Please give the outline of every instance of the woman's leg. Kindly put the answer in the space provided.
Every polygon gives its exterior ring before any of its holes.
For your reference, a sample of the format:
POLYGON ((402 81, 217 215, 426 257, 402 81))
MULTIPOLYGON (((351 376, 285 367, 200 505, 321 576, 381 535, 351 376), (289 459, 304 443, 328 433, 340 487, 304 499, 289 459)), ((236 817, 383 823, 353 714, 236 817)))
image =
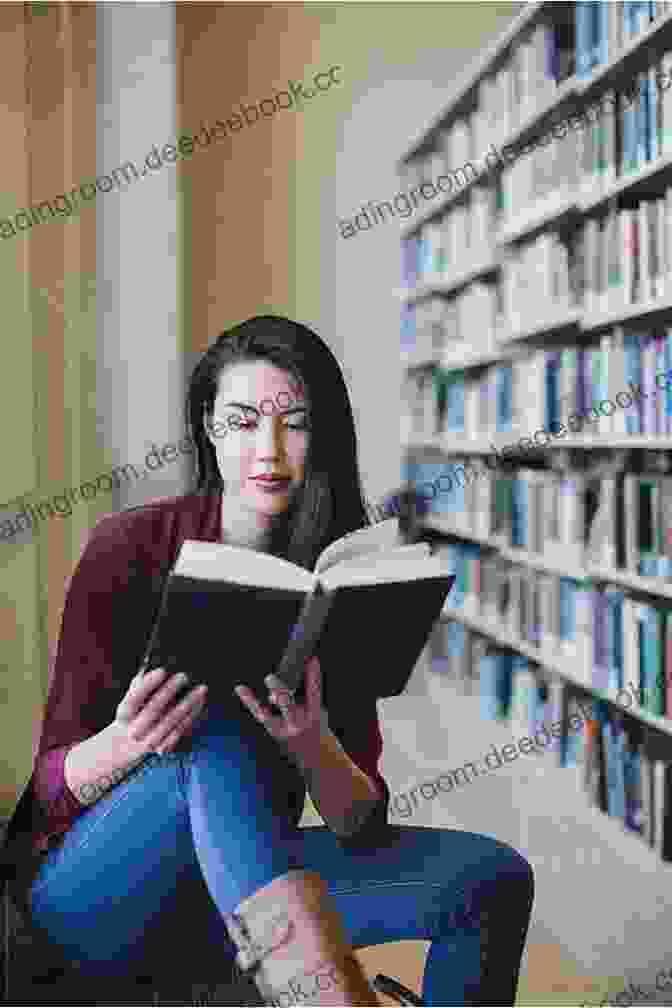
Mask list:
POLYGON ((513 1005, 534 894, 532 870, 526 860, 512 848, 489 837, 466 832, 390 825, 389 842, 369 853, 346 852, 325 826, 305 829, 306 864, 316 869, 326 879, 354 946, 358 947, 407 938, 431 939, 422 992, 426 1004, 513 1005))
POLYGON ((204 960, 223 958, 229 965, 233 951, 221 914, 276 876, 302 864, 302 831, 296 829, 305 793, 300 776, 261 727, 241 708, 244 718, 213 709, 195 722, 192 742, 165 756, 150 755, 121 783, 75 820, 59 846, 49 852, 30 888, 27 899, 34 924, 88 975, 111 977, 150 972, 157 961, 163 974, 170 967, 179 972, 179 938, 189 938, 190 949, 201 948, 204 960), (204 874, 213 886, 212 894, 204 880, 204 874))

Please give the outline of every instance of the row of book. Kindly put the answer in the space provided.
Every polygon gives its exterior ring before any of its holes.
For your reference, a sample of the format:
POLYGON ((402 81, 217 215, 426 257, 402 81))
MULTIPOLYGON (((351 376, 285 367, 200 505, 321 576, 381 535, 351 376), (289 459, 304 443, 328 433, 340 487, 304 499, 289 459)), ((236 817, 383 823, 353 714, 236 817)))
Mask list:
MULTIPOLYGON (((614 691, 632 689, 636 700, 634 707, 657 716, 672 716, 672 618, 668 605, 639 602, 621 588, 594 582, 589 578, 573 578, 539 571, 473 543, 453 543, 440 547, 440 554, 447 569, 456 575, 456 581, 448 599, 448 605, 510 640, 534 648, 543 662, 564 667, 589 688, 614 691)), ((621 696, 626 707, 632 706, 621 696)))
POLYGON ((669 13, 670 5, 666 0, 626 0, 622 2, 606 2, 602 0, 591 0, 591 2, 575 2, 576 75, 579 80, 589 79, 595 70, 616 58, 620 53, 636 36, 649 29, 655 22, 669 13))
POLYGON ((558 86, 574 72, 574 35, 573 14, 563 3, 555 8, 555 17, 541 21, 517 40, 496 71, 485 75, 476 88, 471 104, 447 127, 439 131, 433 151, 416 157, 405 164, 401 174, 402 184, 409 187, 419 185, 456 169, 469 161, 479 162, 491 144, 500 145, 505 143, 511 133, 529 116, 552 100, 558 86))
MULTIPOLYGON (((434 149, 428 154, 424 152, 405 164, 400 179, 407 188, 433 180, 471 162, 479 173, 487 168, 486 151, 504 146, 518 128, 551 101, 559 85, 575 71, 580 81, 589 78, 597 67, 616 57, 634 38, 670 12, 667 4, 635 0, 631 3, 582 2, 554 7, 559 16, 536 26, 516 40, 496 72, 485 75, 476 89, 474 101, 468 112, 438 133, 434 149)), ((553 192, 557 195, 596 195, 615 180, 635 172, 672 151, 672 52, 666 52, 662 58, 636 74, 623 92, 607 90, 587 110, 587 124, 575 124, 576 109, 532 150, 527 146, 503 172, 504 204, 509 221, 504 226, 514 225, 516 216, 553 192)))
POLYGON ((633 718, 623 714, 604 701, 579 692, 560 680, 549 678, 535 661, 494 645, 491 640, 457 622, 445 619, 438 625, 431 644, 433 672, 451 680, 466 695, 480 695, 481 716, 485 719, 509 720, 512 735, 518 742, 525 737, 531 741, 524 751, 529 756, 556 753, 559 765, 574 773, 578 790, 584 793, 590 805, 619 820, 625 829, 638 835, 665 861, 672 860, 672 773, 670 740, 633 718))
POLYGON ((409 290, 428 283, 448 283, 474 266, 483 263, 492 258, 492 248, 491 239, 496 222, 495 213, 495 193, 491 188, 475 187, 464 202, 455 205, 443 215, 433 218, 425 224, 418 235, 407 238, 402 242, 402 283, 409 290))
POLYGON ((414 303, 403 304, 401 310, 401 352, 423 355, 428 359, 445 354, 449 360, 456 363, 472 356, 474 352, 497 352, 507 331, 504 320, 501 287, 495 283, 475 282, 466 286, 450 299, 438 297, 426 298, 414 303))
POLYGON ((406 462, 403 477, 425 498, 428 517, 439 518, 457 535, 492 541, 493 546, 510 550, 522 549, 564 570, 589 568, 647 577, 671 579, 672 575, 672 475, 625 472, 611 474, 600 471, 599 464, 584 471, 555 472, 544 469, 519 469, 514 475, 494 471, 481 461, 455 463, 406 462))
POLYGON ((659 199, 642 201, 635 207, 619 209, 613 208, 601 217, 587 220, 583 228, 581 259, 584 265, 583 306, 587 312, 610 312, 626 306, 649 302, 668 297, 672 291, 672 186, 659 199))
POLYGON ((525 146, 503 171, 501 181, 504 212, 503 228, 515 227, 519 214, 527 215, 535 205, 552 197, 554 201, 589 201, 601 198, 616 181, 633 176, 672 153, 672 52, 667 52, 662 59, 633 76, 622 91, 607 90, 585 108, 578 108, 536 140, 525 146))
MULTIPOLYGON (((422 410, 430 425, 417 433, 422 435, 457 434, 486 439, 507 433, 518 439, 523 452, 557 442, 561 446, 563 438, 581 435, 593 436, 664 435, 672 433, 672 327, 637 332, 622 326, 603 332, 598 344, 553 350, 522 348, 515 358, 474 369, 437 366, 422 387, 422 398, 434 397, 434 411, 425 403, 422 410)), ((465 312, 459 318, 459 339, 440 348, 445 333, 444 320, 433 317, 431 351, 441 360, 464 351, 462 359, 472 355, 476 347, 467 352, 469 330, 465 312)), ((477 316, 487 330, 492 304, 477 316)), ((473 295, 462 297, 457 304, 471 311, 473 295)), ((414 379, 410 377, 406 403, 410 402, 414 379)), ((491 322, 491 340, 496 339, 498 331, 491 322)), ((416 345, 409 341, 401 346, 408 352, 416 345)))
POLYGON ((503 312, 512 331, 518 332, 535 327, 541 320, 559 316, 581 306, 583 293, 580 272, 577 268, 576 242, 565 240, 554 232, 544 232, 532 241, 509 248, 508 253, 502 264, 503 312))
MULTIPOLYGON (((517 332, 539 326, 540 321, 577 309, 583 309, 589 322, 591 315, 618 311, 627 306, 653 303, 672 294, 672 189, 671 185, 659 199, 640 201, 637 206, 622 208, 611 207, 605 214, 585 220, 583 228, 564 235, 550 231, 541 234, 531 241, 510 246, 501 258, 501 294, 497 284, 489 283, 487 287, 500 315, 499 327, 517 332)), ((484 265, 494 255, 480 235, 470 246, 465 234, 468 206, 445 216, 460 221, 460 231, 449 240, 441 222, 429 222, 417 238, 408 239, 404 244, 404 280, 410 288, 426 283, 448 282, 472 266, 484 265)))

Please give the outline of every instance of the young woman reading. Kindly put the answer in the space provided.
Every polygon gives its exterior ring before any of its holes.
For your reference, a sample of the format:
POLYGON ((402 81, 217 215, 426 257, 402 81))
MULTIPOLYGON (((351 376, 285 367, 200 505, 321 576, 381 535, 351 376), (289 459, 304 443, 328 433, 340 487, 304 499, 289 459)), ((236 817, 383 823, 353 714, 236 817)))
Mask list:
MULTIPOLYGON (((32 788, 44 825, 34 835, 34 849, 42 853, 26 898, 34 924, 87 974, 102 978, 174 969, 199 980, 232 955, 252 974, 263 999, 277 1004, 368 1005, 379 1004, 351 950, 387 927, 394 938, 417 933, 416 920, 433 920, 424 992, 454 990, 460 1004, 512 1004, 532 902, 532 873, 523 858, 505 844, 469 833, 404 830, 387 824, 388 787, 377 768, 382 746, 375 702, 359 702, 356 639, 338 691, 329 696, 316 657, 307 662, 305 699, 299 702, 268 669, 266 704, 243 685, 246 655, 227 653, 226 613, 221 620, 221 644, 211 663, 240 668, 240 682, 227 703, 210 703, 196 668, 169 678, 162 667, 130 677, 141 664, 166 573, 186 538, 269 551, 311 570, 320 551, 337 538, 368 524, 357 467, 354 422, 345 382, 331 351, 311 330, 283 318, 262 315, 222 333, 193 371, 187 401, 190 441, 195 453, 196 491, 105 517, 96 525, 69 585, 32 788), (298 829, 307 789, 327 827, 298 829), (179 958, 180 938, 189 939, 186 958, 179 958)), ((264 611, 249 628, 250 640, 264 632, 264 611)))

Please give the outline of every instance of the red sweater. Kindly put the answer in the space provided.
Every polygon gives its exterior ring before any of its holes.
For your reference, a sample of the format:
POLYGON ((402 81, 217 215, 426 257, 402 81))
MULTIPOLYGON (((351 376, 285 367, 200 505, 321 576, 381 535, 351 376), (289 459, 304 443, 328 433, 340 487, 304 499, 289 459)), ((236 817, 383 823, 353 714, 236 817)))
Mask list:
MULTIPOLYGON (((66 749, 100 731, 114 720, 116 708, 141 663, 158 605, 163 580, 185 539, 219 541, 221 491, 165 499, 102 518, 93 530, 68 587, 57 650, 50 680, 49 694, 31 786, 38 807, 33 806, 32 848, 35 853, 46 850, 51 842, 62 835, 88 806, 82 805, 65 784, 63 768, 66 749)), ((389 790, 377 767, 383 744, 374 700, 355 718, 351 709, 330 719, 330 726, 355 764, 376 782, 385 798, 384 815, 375 816, 379 823, 386 821, 389 790)))

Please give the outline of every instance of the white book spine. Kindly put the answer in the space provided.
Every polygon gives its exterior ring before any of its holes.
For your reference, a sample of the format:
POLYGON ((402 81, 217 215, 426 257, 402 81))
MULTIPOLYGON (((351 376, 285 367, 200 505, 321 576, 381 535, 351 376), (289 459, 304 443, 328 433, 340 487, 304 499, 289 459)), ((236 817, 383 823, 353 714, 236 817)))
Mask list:
POLYGON ((668 283, 667 278, 669 270, 669 250, 667 242, 666 221, 666 206, 664 198, 656 200, 656 227, 657 231, 656 238, 658 257, 657 292, 659 297, 663 298, 667 296, 670 289, 672 289, 668 283))
POLYGON ((652 845, 659 857, 662 857, 663 850, 664 830, 664 813, 666 800, 665 789, 665 765, 661 760, 656 760, 653 765, 653 804, 654 814, 653 843, 652 845))
POLYGON ((628 688, 632 696, 634 690, 633 710, 637 710, 639 706, 639 699, 640 678, 637 627, 637 621, 634 602, 626 596, 623 602, 622 616, 623 646, 623 678, 624 688, 628 688))
MULTIPOLYGON (((600 372, 606 385, 608 399, 610 395, 609 378, 609 367, 611 358, 610 354, 611 346, 611 332, 607 332, 601 336, 600 341, 601 367, 600 372)), ((597 434, 607 436, 611 433, 612 419, 613 415, 605 415, 601 409, 597 427, 597 434)), ((598 409, 600 405, 598 402, 598 409)))
POLYGON ((649 243, 649 224, 647 210, 648 202, 642 201, 639 205, 637 214, 638 230, 639 272, 639 301, 648 301, 652 296, 650 280, 649 243))
MULTIPOLYGON (((668 87, 659 92, 662 96, 661 135, 663 156, 668 156, 672 154, 672 87, 668 87)), ((661 69, 665 79, 669 80, 669 76, 672 72, 672 50, 664 53, 661 63, 661 69)))

